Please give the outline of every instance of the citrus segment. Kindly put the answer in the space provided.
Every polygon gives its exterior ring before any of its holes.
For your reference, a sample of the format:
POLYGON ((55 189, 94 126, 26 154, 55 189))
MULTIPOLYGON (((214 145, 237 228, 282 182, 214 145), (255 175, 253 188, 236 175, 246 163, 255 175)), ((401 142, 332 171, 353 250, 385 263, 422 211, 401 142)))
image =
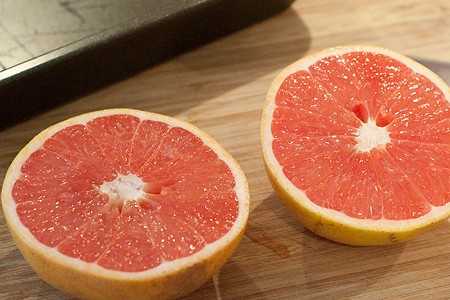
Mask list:
POLYGON ((349 244, 385 244, 411 237, 420 231, 450 216, 449 158, 450 136, 450 115, 449 88, 431 71, 409 59, 386 49, 360 46, 350 46, 328 49, 300 60, 282 71, 273 82, 267 95, 262 118, 262 134, 263 156, 270 179, 282 199, 307 227, 330 239, 349 244))
POLYGON ((40 134, 24 148, 11 165, 4 182, 2 197, 5 214, 12 233, 19 247, 32 266, 47 281, 80 297, 97 297, 102 293, 117 298, 128 292, 127 298, 170 297, 192 291, 213 275, 231 254, 243 234, 248 213, 248 192, 245 177, 236 162, 214 141, 203 132, 189 124, 164 116, 132 110, 118 109, 82 115, 53 126, 40 134), (61 271, 66 281, 79 280, 78 276, 93 277, 102 282, 103 287, 73 287, 73 283, 61 283, 61 271), (163 286, 155 288, 155 283, 168 281, 173 277, 171 290, 165 290, 163 286), (55 274, 49 276, 48 270, 41 270, 42 265, 54 266, 55 274), (139 290, 131 291, 125 287, 142 284, 143 292, 139 290), (121 278, 121 273, 126 273, 130 276, 118 284, 116 280, 121 278), (187 276, 192 278, 180 284, 179 279, 187 276))

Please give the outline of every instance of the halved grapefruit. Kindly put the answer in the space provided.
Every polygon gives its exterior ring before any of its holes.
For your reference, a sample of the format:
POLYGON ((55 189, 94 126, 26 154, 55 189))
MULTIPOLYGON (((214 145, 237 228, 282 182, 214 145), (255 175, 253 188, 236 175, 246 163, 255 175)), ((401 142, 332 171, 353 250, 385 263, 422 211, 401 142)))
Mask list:
POLYGON ((244 174, 234 159, 215 141, 199 129, 185 122, 165 116, 136 110, 112 109, 81 115, 55 125, 38 134, 17 156, 10 166, 3 185, 2 196, 3 208, 10 231, 23 255, 37 273, 50 284, 80 298, 95 299, 161 299, 178 297, 193 291, 213 276, 235 250, 244 232, 249 210, 249 192, 244 174))
POLYGON ((344 46, 325 50, 299 60, 282 71, 271 84, 263 109, 261 131, 263 157, 270 180, 280 197, 297 218, 309 229, 324 237, 342 243, 354 245, 383 245, 404 241, 448 218, 450 214, 450 89, 437 75, 411 59, 386 49, 369 46, 344 46))

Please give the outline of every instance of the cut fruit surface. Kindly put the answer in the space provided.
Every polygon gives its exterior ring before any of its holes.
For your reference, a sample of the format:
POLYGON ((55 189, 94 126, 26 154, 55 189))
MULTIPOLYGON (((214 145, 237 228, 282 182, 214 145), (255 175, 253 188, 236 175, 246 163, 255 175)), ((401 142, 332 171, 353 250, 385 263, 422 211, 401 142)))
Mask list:
POLYGON ((128 109, 112 109, 81 115, 55 125, 39 134, 19 153, 7 172, 2 191, 2 204, 10 231, 23 255, 37 273, 54 286, 81 298, 104 299, 140 299, 177 297, 193 291, 209 279, 225 263, 237 246, 244 232, 249 210, 249 194, 245 176, 236 161, 215 141, 199 129, 185 122, 161 115, 128 109))
POLYGON ((450 217, 450 95, 448 86, 436 75, 415 61, 389 50, 370 46, 347 46, 328 49, 301 59, 285 69, 277 76, 270 87, 263 110, 261 130, 263 157, 270 180, 282 200, 307 228, 331 240, 354 245, 375 245, 388 244, 406 240, 450 217))

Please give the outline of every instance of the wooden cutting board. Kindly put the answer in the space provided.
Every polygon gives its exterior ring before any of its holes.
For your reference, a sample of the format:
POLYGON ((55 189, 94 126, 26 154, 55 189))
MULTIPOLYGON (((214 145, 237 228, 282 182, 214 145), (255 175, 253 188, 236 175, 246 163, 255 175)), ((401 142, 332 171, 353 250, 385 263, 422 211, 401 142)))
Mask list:
MULTIPOLYGON (((416 57, 450 62, 450 5, 449 1, 394 0, 363 1, 329 0, 301 0, 294 3, 290 9, 268 20, 214 42, 89 95, 61 105, 6 129, 0 132, 0 174, 2 181, 7 168, 16 154, 32 137, 45 128, 68 117, 94 110, 113 107, 128 107, 152 111, 177 117, 199 126, 219 141, 240 163, 248 178, 251 194, 251 212, 247 231, 235 254, 213 279, 185 299, 450 299, 450 222, 446 222, 434 230, 406 243, 385 247, 354 247, 341 245, 321 238, 308 231, 289 214, 274 194, 265 174, 261 156, 259 130, 261 110, 267 88, 274 77, 282 68, 306 54, 331 46, 354 43, 372 44, 389 48, 416 57)), ((0 213, 0 299, 73 299, 44 283, 28 266, 15 247, 7 230, 4 218, 0 213)))

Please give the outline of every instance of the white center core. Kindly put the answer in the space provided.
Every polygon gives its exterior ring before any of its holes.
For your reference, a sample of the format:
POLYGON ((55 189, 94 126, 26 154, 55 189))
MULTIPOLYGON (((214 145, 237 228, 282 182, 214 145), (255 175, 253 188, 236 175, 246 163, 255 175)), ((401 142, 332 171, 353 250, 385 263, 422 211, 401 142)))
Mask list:
POLYGON ((385 127, 381 127, 377 126, 375 122, 370 118, 367 123, 363 123, 361 127, 358 129, 356 138, 357 144, 356 146, 358 150, 367 152, 376 147, 382 146, 382 147, 391 141, 389 133, 385 127))
POLYGON ((109 196, 109 204, 115 206, 121 207, 125 201, 132 200, 137 200, 141 199, 145 196, 145 192, 143 191, 144 183, 141 178, 133 174, 124 175, 120 174, 114 180, 109 182, 105 182, 99 187, 99 191, 109 196))

